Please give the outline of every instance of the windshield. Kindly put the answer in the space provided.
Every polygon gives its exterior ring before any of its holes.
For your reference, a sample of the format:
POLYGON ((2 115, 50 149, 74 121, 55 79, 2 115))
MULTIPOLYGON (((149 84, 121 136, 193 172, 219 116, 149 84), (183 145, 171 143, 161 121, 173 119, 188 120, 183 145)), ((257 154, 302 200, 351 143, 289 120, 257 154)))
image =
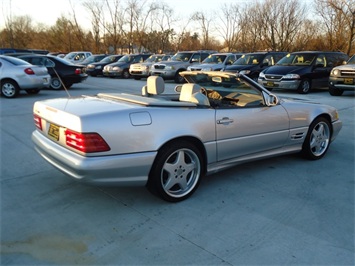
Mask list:
POLYGON ((118 60, 118 62, 122 62, 129 63, 133 61, 134 60, 134 56, 126 55, 124 56, 118 60))
POLYGON ((204 64, 219 64, 224 62, 226 57, 226 55, 212 55, 214 54, 210 55, 205 59, 201 62, 204 64))
POLYGON ((248 54, 246 55, 242 55, 238 60, 233 63, 233 65, 256 65, 260 64, 265 56, 264 54, 248 54))
POLYGON ((100 62, 107 63, 114 62, 117 57, 118 56, 113 55, 112 56, 108 56, 102 59, 100 62))
POLYGON ((159 62, 162 61, 163 56, 161 55, 152 55, 143 62, 153 62, 151 63, 155 62, 159 62))
POLYGON ((348 60, 347 64, 355 64, 355 55, 354 55, 348 60))
POLYGON ((192 53, 178 53, 174 55, 171 59, 173 61, 179 61, 188 62, 192 56, 194 54, 192 53))
POLYGON ((315 58, 315 56, 314 54, 304 53, 299 53, 295 54, 288 54, 280 60, 278 61, 276 65, 291 66, 307 66, 311 65, 315 58))
POLYGON ((72 53, 68 53, 67 56, 66 54, 64 58, 67 59, 71 60, 72 59, 74 58, 77 53, 75 52, 70 52, 72 53))
POLYGON ((190 74, 184 75, 185 79, 190 83, 194 83, 200 85, 205 94, 208 98, 211 105, 216 108, 256 107, 260 107, 265 104, 263 95, 261 90, 256 87, 246 78, 242 75, 224 74, 198 73, 190 74))

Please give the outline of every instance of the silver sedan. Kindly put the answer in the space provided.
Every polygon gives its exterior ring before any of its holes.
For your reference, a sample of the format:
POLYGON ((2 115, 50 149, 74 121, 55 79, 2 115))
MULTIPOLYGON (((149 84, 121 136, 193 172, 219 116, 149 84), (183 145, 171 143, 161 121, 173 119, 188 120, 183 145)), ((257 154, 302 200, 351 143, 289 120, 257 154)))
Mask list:
POLYGON ((21 90, 25 90, 29 94, 37 94, 41 88, 49 88, 51 79, 46 67, 33 65, 23 60, 14 57, 8 56, 0 56, 0 76, 1 96, 8 98, 13 98, 17 96, 21 90))
POLYGON ((242 163, 278 155, 299 152, 307 159, 314 160, 322 158, 326 153, 330 144, 338 134, 342 126, 337 110, 330 106, 279 98, 242 74, 236 74, 224 72, 204 72, 186 71, 181 74, 188 83, 176 86, 176 94, 164 94, 164 80, 160 77, 150 76, 140 95, 120 93, 101 93, 97 95, 72 98, 62 98, 36 102, 33 109, 36 128, 32 135, 35 148, 42 157, 54 166, 78 181, 103 185, 146 185, 150 191, 165 200, 173 202, 184 200, 193 194, 204 176, 242 163))

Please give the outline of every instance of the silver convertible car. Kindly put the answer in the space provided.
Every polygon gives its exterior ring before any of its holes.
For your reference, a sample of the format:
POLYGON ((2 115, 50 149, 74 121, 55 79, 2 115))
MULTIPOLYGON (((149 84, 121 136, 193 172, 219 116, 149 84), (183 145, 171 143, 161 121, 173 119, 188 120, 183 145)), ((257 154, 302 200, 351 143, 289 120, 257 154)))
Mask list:
POLYGON ((35 148, 41 156, 58 169, 77 180, 98 185, 114 185, 131 184, 146 185, 149 190, 163 199, 172 202, 182 201, 193 194, 204 176, 244 162, 290 153, 300 153, 308 159, 314 160, 322 158, 342 127, 337 110, 329 106, 282 99, 271 93, 244 75, 224 72, 206 72, 186 71, 181 73, 187 82, 176 87, 174 94, 164 94, 164 80, 157 76, 150 76, 140 95, 121 93, 100 93, 96 95, 54 99, 39 101, 34 104, 34 120, 36 128, 32 135, 35 148))

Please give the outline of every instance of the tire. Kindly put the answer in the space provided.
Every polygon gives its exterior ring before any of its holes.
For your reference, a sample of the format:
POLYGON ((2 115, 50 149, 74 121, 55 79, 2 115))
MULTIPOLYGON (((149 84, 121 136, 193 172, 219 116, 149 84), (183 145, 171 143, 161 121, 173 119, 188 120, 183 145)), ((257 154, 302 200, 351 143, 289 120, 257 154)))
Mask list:
POLYGON ((174 78, 175 83, 179 83, 180 84, 185 82, 185 79, 178 73, 182 72, 181 70, 179 71, 177 71, 174 78))
POLYGON ((25 90, 27 94, 32 95, 38 94, 40 90, 36 89, 28 89, 26 90, 25 90))
POLYGON ((180 141, 178 142, 174 142, 163 147, 159 152, 150 172, 147 186, 150 191, 164 200, 171 202, 177 202, 185 200, 193 194, 196 190, 204 173, 203 168, 203 160, 200 151, 192 144, 186 141, 180 141))
POLYGON ((297 92, 300 94, 306 94, 310 92, 311 88, 311 83, 309 79, 303 79, 300 84, 298 88, 297 87, 297 92))
POLYGON ((1 82, 1 95, 6 98, 14 98, 18 96, 19 92, 19 88, 18 84, 14 81, 10 80, 5 80, 1 82))
POLYGON ((122 74, 122 78, 126 79, 130 78, 130 75, 128 70, 126 69, 124 70, 123 70, 122 74))
POLYGON ((60 79, 57 77, 52 77, 51 80, 50 88, 54 90, 59 90, 63 89, 63 86, 60 79))
POLYGON ((311 160, 315 160, 319 159, 323 157, 327 151, 329 147, 331 138, 331 126, 328 120, 323 117, 319 117, 312 122, 310 126, 305 140, 302 147, 302 153, 304 157, 311 160))
POLYGON ((329 90, 328 90, 330 95, 333 96, 341 96, 343 94, 343 90, 335 88, 336 87, 329 86, 329 90))

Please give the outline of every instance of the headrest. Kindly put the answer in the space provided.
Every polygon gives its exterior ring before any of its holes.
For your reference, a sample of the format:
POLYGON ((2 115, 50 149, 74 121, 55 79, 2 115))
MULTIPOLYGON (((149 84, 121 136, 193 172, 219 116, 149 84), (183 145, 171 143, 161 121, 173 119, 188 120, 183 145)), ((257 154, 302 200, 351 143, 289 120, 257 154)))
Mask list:
POLYGON ((150 94, 160 94, 164 92, 165 87, 163 78, 159 76, 149 76, 147 79, 147 93, 150 94))
POLYGON ((179 99, 180 101, 191 102, 191 97, 193 93, 200 92, 201 88, 199 85, 192 83, 186 83, 182 85, 179 99))

